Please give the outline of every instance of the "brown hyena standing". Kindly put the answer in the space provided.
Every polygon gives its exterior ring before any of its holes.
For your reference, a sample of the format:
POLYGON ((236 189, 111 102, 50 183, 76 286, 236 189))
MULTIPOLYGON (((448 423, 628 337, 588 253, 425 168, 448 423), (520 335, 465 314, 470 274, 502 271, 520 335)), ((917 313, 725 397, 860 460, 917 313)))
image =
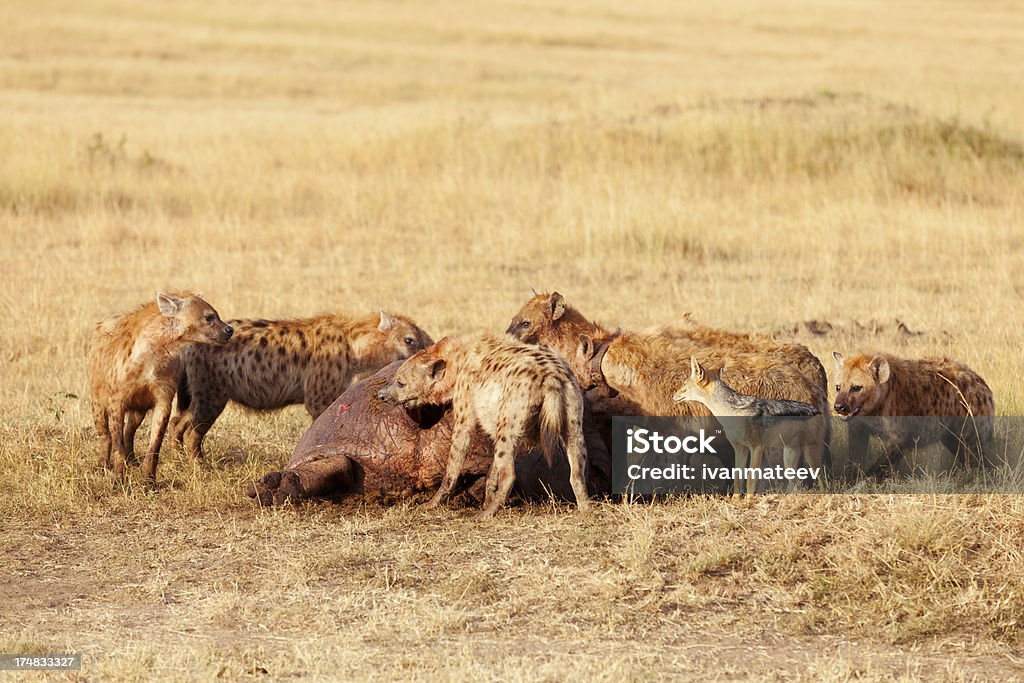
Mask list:
POLYGON ((873 433, 883 441, 884 454, 868 472, 879 475, 890 473, 903 455, 904 450, 940 441, 952 453, 966 459, 968 452, 980 457, 981 448, 992 439, 994 403, 991 391, 983 379, 963 363, 946 358, 905 359, 886 354, 872 355, 859 354, 849 359, 834 351, 837 369, 835 411, 844 421, 849 421, 850 454, 859 465, 865 465, 869 438, 873 433))
POLYGON ((271 410, 302 403, 314 421, 358 376, 374 373, 391 362, 404 359, 432 343, 430 337, 408 318, 382 312, 354 319, 338 315, 322 315, 305 319, 271 321, 246 319, 230 320, 237 332, 229 343, 220 347, 196 347, 185 355, 185 373, 179 392, 178 414, 173 427, 175 438, 185 441, 188 452, 195 457, 203 458, 203 439, 230 400, 252 410, 271 410))
POLYGON ((114 475, 119 481, 124 475, 127 458, 133 456, 135 432, 149 410, 153 410, 152 431, 143 468, 146 479, 154 482, 159 452, 182 369, 182 355, 192 345, 223 344, 230 340, 233 330, 205 300, 194 294, 170 294, 159 292, 155 302, 146 303, 126 314, 100 322, 91 336, 88 351, 88 364, 94 421, 100 437, 99 466, 110 467, 111 445, 114 455, 114 475))
POLYGON ((452 403, 454 424, 450 455, 440 487, 425 507, 435 507, 449 499, 459 478, 475 430, 478 424, 494 443, 494 459, 487 478, 482 518, 492 516, 505 502, 515 480, 514 456, 540 441, 548 460, 553 460, 559 438, 565 442, 570 469, 570 483, 579 509, 584 510, 590 506, 585 480, 586 454, 582 424, 584 405, 579 385, 566 363, 550 350, 523 344, 507 336, 483 333, 458 338, 445 338, 432 347, 418 353, 404 363, 379 395, 381 399, 413 408, 452 403))

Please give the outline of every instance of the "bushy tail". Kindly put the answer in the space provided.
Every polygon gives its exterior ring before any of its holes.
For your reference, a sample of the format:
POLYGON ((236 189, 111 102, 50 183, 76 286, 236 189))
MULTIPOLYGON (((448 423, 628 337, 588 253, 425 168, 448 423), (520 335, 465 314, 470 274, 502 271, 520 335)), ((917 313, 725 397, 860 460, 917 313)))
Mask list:
POLYGON ((572 389, 571 384, 567 387, 555 379, 546 379, 543 385, 543 392, 540 413, 540 426, 541 446, 549 467, 553 467, 556 458, 560 452, 559 447, 561 443, 563 430, 566 420, 566 397, 567 391, 572 389))

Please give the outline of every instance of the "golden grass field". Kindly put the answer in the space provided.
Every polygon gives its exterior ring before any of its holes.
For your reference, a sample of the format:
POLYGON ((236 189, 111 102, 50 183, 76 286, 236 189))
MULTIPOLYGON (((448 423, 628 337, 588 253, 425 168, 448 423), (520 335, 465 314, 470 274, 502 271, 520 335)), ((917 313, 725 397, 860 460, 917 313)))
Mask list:
POLYGON ((0 652, 83 652, 82 680, 182 679, 648 680, 654 678, 817 680, 1008 680, 1024 678, 1024 504, 1018 496, 764 496, 752 502, 700 497, 643 504, 603 503, 588 517, 558 506, 518 506, 482 523, 461 508, 434 513, 364 501, 258 510, 241 492, 246 481, 284 463, 309 421, 301 407, 262 417, 229 409, 206 441, 213 466, 202 470, 166 442, 156 492, 132 482, 117 489, 94 468, 96 444, 86 394, 84 343, 93 323, 169 287, 200 289, 224 316, 296 316, 322 311, 366 312, 381 306, 413 316, 431 335, 503 328, 533 288, 559 290, 588 316, 628 328, 670 322, 687 312, 710 325, 796 337, 824 359, 833 348, 953 354, 989 380, 1001 415, 1024 411, 1024 69, 1024 7, 1012 1, 858 2, 468 2, 168 2, 8 0, 0 5, 0 367, 0 652), (820 337, 797 329, 807 319, 841 323, 842 331, 820 337), (922 335, 900 335, 895 319, 922 335))

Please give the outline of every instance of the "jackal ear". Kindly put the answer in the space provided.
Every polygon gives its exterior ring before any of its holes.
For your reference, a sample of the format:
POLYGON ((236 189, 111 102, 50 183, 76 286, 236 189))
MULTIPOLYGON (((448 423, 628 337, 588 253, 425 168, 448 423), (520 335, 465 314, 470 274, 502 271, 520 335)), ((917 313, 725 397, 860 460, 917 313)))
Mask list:
POLYGON ((695 356, 691 356, 691 375, 696 382, 703 383, 706 378, 706 373, 704 368, 697 360, 695 356))
POLYGON ((837 351, 832 351, 832 355, 838 367, 842 367, 845 361, 845 357, 837 351))
POLYGON ((553 321, 558 320, 565 313, 566 305, 563 296, 556 291, 551 294, 549 305, 550 304, 549 318, 553 321))
POLYGON ((382 309, 380 309, 380 318, 378 326, 379 331, 386 332, 396 326, 396 322, 394 318, 382 309))
POLYGON ((593 357, 595 350, 593 340, 586 334, 579 334, 579 343, 580 341, 579 351, 584 359, 589 359, 593 357))
POLYGON ((871 361, 869 365, 879 384, 885 383, 889 380, 891 372, 888 360, 880 356, 875 356, 871 361))
POLYGON ((160 312, 167 317, 176 317, 181 314, 185 302, 181 297, 161 291, 157 293, 156 299, 160 312))
POLYGON ((438 359, 430 366, 430 373, 432 380, 437 381, 443 379, 446 371, 446 361, 442 359, 438 359))

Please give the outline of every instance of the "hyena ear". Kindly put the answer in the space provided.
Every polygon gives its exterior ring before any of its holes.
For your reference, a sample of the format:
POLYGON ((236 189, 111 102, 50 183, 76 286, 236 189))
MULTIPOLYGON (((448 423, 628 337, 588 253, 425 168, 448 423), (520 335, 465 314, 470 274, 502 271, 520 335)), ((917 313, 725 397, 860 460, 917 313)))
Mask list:
POLYGON ((846 358, 842 354, 837 351, 832 351, 832 355, 838 367, 842 367, 846 358))
POLYGON ((396 326, 394 318, 382 309, 380 309, 380 318, 378 326, 379 331, 386 332, 396 326))
POLYGON ((551 294, 550 301, 550 307, 549 316, 552 321, 558 320, 564 314, 566 306, 563 296, 556 291, 551 294))
POLYGON ((878 383, 884 383, 888 381, 891 373, 888 360, 880 356, 876 356, 871 361, 870 365, 877 379, 878 383))
POLYGON ((156 299, 160 312, 167 317, 176 317, 180 315, 185 303, 183 299, 175 295, 161 291, 157 293, 156 299))
POLYGON ((595 350, 593 340, 586 334, 581 333, 579 336, 579 352, 584 359, 589 359, 593 357, 595 350))
POLYGON ((431 365, 430 372, 431 377, 435 382, 443 379, 446 369, 446 361, 442 359, 438 359, 431 365))

